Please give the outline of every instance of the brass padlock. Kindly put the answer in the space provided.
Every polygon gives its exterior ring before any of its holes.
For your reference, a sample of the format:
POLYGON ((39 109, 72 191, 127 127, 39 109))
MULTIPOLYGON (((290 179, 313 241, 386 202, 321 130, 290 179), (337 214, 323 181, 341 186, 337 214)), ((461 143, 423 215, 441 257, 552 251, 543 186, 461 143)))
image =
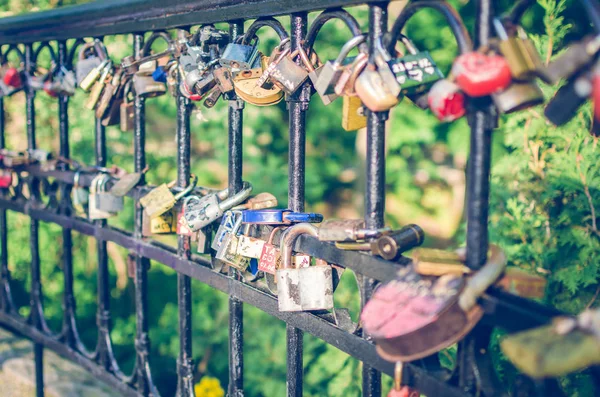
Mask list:
POLYGON ((499 46, 500 51, 507 61, 513 77, 518 80, 532 80, 537 76, 544 67, 542 60, 534 45, 528 37, 526 33, 521 26, 516 26, 516 31, 517 35, 509 35, 505 27, 499 19, 495 18, 493 23, 500 41, 499 46))
POLYGON ((238 234, 242 224, 242 216, 240 211, 232 211, 235 221, 232 230, 226 232, 216 253, 215 258, 225 262, 229 265, 240 271, 244 271, 248 266, 250 262, 250 258, 245 257, 237 253, 237 249, 239 242, 238 234))
POLYGON ((120 105, 120 129, 124 132, 131 131, 134 129, 135 113, 133 93, 131 92, 132 88, 132 81, 128 80, 125 85, 123 93, 123 101, 120 105))
POLYGON ((511 113, 539 105, 544 103, 544 98, 543 93, 535 82, 520 82, 514 81, 505 90, 491 95, 494 102, 500 113, 511 113))
POLYGON ((105 86, 100 99, 96 107, 95 113, 96 117, 100 119, 104 117, 107 111, 117 96, 119 87, 121 82, 121 78, 123 74, 121 70, 116 70, 109 84, 105 86))
POLYGON ((353 96, 343 96, 343 103, 342 126, 346 131, 354 131, 366 127, 367 123, 366 117, 364 114, 364 110, 363 105, 359 97, 353 96))
POLYGON ((269 88, 264 88, 257 85, 257 82, 260 77, 248 78, 241 73, 234 78, 234 86, 236 94, 242 99, 247 102, 259 106, 270 106, 278 103, 284 98, 284 92, 277 86, 273 85, 269 88))
POLYGON ((176 232, 177 224, 177 218, 175 209, 172 208, 166 212, 156 217, 151 218, 144 213, 142 220, 142 226, 143 236, 150 236, 154 234, 172 234, 176 232))
POLYGON ((104 89, 111 78, 111 74, 113 71, 112 64, 107 64, 100 77, 98 81, 96 81, 92 89, 84 106, 90 110, 94 110, 96 107, 102 95, 104 89))
POLYGON ((192 175, 192 181, 187 187, 177 194, 175 195, 170 191, 170 187, 174 186, 176 182, 172 182, 168 185, 166 184, 162 184, 155 188, 139 200, 141 206, 144 207, 146 214, 150 217, 156 217, 164 213, 173 207, 178 200, 191 192, 196 185, 198 176, 192 175))

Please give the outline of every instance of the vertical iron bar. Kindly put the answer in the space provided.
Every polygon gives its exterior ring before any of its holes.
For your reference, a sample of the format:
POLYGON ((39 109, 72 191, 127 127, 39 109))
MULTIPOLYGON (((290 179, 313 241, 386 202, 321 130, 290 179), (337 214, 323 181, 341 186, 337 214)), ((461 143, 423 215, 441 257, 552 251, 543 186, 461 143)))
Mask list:
MULTIPOLYGON (((10 288, 10 273, 8 267, 8 249, 7 226, 7 212, 4 208, 0 210, 0 248, 1 252, 0 261, 0 278, 1 282, 0 289, 0 302, 5 313, 12 312, 14 307, 12 303, 12 300, 10 288)), ((6 148, 5 131, 5 120, 4 103, 3 98, 0 98, 0 149, 6 148)), ((4 56, 0 53, 0 58, 4 63, 4 56)))
MULTIPOLYGON (((42 297, 40 275, 39 238, 39 221, 30 218, 30 240, 31 262, 31 310, 30 319, 34 327, 39 330, 43 329, 42 325, 43 321, 42 297)), ((26 106, 28 149, 36 149, 35 120, 35 92, 27 86, 26 91, 26 106)), ((36 388, 36 397, 42 397, 44 394, 43 387, 43 345, 35 342, 34 349, 36 388)), ((35 62, 32 43, 25 46, 25 71, 28 73, 32 72, 35 66, 35 62)), ((35 199, 39 193, 36 178, 32 178, 30 186, 32 199, 35 199)))
MULTIPOLYGON (((71 347, 75 347, 78 341, 75 318, 75 300, 73 288, 72 238, 72 231, 68 228, 62 228, 63 247, 62 260, 64 279, 63 308, 63 322, 62 337, 65 343, 71 347)), ((69 135, 69 123, 68 112, 69 96, 65 95, 59 95, 58 100, 59 134, 59 152, 61 157, 70 158, 69 135)), ((69 184, 65 183, 60 185, 61 193, 61 210, 70 216, 70 196, 71 188, 69 184)), ((66 41, 58 41, 58 64, 67 67, 69 63, 66 41)), ((68 171, 69 165, 63 162, 59 166, 61 171, 68 171)))
MULTIPOLYGON (((367 228, 379 228, 384 226, 385 196, 385 123, 389 116, 389 112, 373 112, 367 110, 367 161, 365 197, 365 220, 367 228)), ((387 3, 369 4, 369 62, 373 64, 373 57, 376 51, 375 41, 387 31, 387 3)), ((377 397, 381 395, 381 374, 373 368, 363 364, 363 381, 362 388, 364 397, 377 397)), ((362 305, 366 304, 372 293, 377 281, 363 276, 361 288, 362 305)))
MULTIPOLYGON (((96 353, 96 358, 102 367, 108 371, 116 371, 116 364, 112 350, 112 345, 110 337, 111 320, 110 311, 110 295, 107 244, 106 240, 96 239, 97 249, 98 266, 97 281, 97 315, 98 339, 96 353)), ((105 167, 107 162, 106 133, 100 118, 95 118, 95 155, 96 165, 100 167, 105 167)), ((104 219, 94 220, 95 226, 105 227, 107 223, 104 219)))
MULTIPOLYGON (((234 96, 229 100, 228 113, 228 132, 229 136, 228 151, 228 187, 230 195, 234 195, 242 189, 243 161, 243 115, 244 101, 234 96)), ((235 297, 229 297, 229 376, 228 395, 232 397, 243 396, 243 371, 244 367, 243 352, 243 303, 235 297)), ((243 21, 237 21, 230 24, 230 35, 233 40, 243 33, 243 21)), ((240 281, 242 275, 235 269, 229 266, 229 276, 240 281)))
MULTIPOLYGON (((148 277, 147 273, 150 265, 149 259, 136 255, 135 262, 135 275, 134 279, 135 289, 136 319, 136 371, 135 378, 138 392, 144 396, 150 393, 152 383, 148 358, 150 345, 147 315, 148 311, 148 277)), ((141 172, 146 167, 145 148, 145 98, 136 94, 134 101, 134 172, 141 172)), ((136 199, 134 206, 134 236, 142 239, 143 208, 136 199)), ((134 55, 138 60, 144 43, 144 34, 134 34, 134 55)), ((139 183, 144 185, 145 181, 143 174, 139 183)))
MULTIPOLYGON (((308 109, 310 98, 310 87, 307 83, 293 94, 287 100, 289 115, 289 158, 288 181, 288 209, 299 212, 304 211, 305 201, 305 160, 306 138, 306 113, 308 109)), ((303 393, 303 331, 292 326, 286 324, 287 348, 287 397, 301 397, 303 393)), ((307 32, 307 12, 291 14, 291 46, 293 51, 301 46, 307 32)))
MULTIPOLYGON (((179 273, 177 277, 178 281, 178 300, 179 316, 180 350, 178 361, 178 383, 177 396, 194 396, 193 383, 192 337, 191 310, 191 278, 179 273)), ((186 187, 190 181, 190 101, 178 92, 177 97, 177 145, 178 149, 177 164, 178 173, 177 178, 177 186, 186 187)), ((191 255, 190 247, 191 239, 187 236, 179 235, 178 240, 178 256, 189 259, 191 255)), ((178 74, 179 83, 183 76, 178 74)))

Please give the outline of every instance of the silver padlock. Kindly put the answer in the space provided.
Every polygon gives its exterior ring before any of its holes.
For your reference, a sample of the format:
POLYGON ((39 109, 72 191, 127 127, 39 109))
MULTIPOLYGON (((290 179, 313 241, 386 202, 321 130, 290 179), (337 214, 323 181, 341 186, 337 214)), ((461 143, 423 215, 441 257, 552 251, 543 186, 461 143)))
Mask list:
POLYGON ((295 63, 294 59, 299 53, 299 51, 291 52, 289 44, 290 39, 286 38, 274 49, 269 59, 269 64, 257 82, 257 85, 267 89, 266 84, 270 81, 289 95, 293 94, 304 82, 308 77, 308 72, 303 68, 295 63))
POLYGON ((254 39, 250 44, 244 44, 243 40, 245 36, 240 36, 236 41, 227 45, 219 61, 221 65, 236 70, 250 70, 259 56, 258 46, 259 40, 256 35, 254 39))
POLYGON ((241 211, 233 211, 233 215, 235 220, 234 226, 232 230, 225 233, 225 234, 215 256, 216 259, 220 260, 237 269, 243 271, 247 268, 250 262, 250 259, 237 254, 237 248, 239 241, 238 234, 242 225, 242 218, 241 211))
POLYGON ((341 75, 344 69, 342 63, 352 49, 357 46, 365 42, 366 38, 363 34, 352 38, 344 45, 335 61, 327 61, 320 71, 317 81, 314 83, 314 87, 321 97, 335 93, 335 86, 341 75))
POLYGON ((100 211, 116 214, 122 210, 124 205, 124 200, 123 196, 118 196, 114 195, 106 189, 106 185, 110 177, 106 174, 99 184, 95 196, 96 208, 100 211))
POLYGON ((97 202, 98 197, 97 193, 100 191, 101 187, 100 187, 107 175, 103 174, 98 174, 92 181, 90 185, 90 189, 88 209, 88 218, 92 220, 101 219, 106 219, 114 215, 106 211, 102 211, 98 209, 97 202))
POLYGON ((209 194, 202 197, 195 196, 191 196, 185 199, 183 203, 184 213, 184 218, 187 223, 189 228, 194 232, 210 224, 222 216, 224 211, 228 210, 241 203, 249 197, 252 191, 252 186, 249 182, 244 182, 243 189, 238 193, 228 198, 222 199, 225 191, 209 194))
POLYGON ((329 310, 333 308, 333 285, 332 268, 328 265, 321 265, 298 268, 292 266, 292 249, 298 236, 305 234, 318 238, 318 229, 310 223, 300 223, 286 230, 283 236, 281 244, 282 266, 276 273, 278 294, 279 310, 285 312, 300 311, 329 310))

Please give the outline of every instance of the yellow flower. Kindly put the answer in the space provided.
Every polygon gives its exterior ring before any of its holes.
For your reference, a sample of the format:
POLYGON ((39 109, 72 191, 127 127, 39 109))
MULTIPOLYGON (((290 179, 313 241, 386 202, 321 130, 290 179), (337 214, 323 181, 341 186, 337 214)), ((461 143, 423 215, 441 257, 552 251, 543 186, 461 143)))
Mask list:
POLYGON ((213 377, 205 376, 201 378, 200 382, 196 384, 194 388, 196 397, 224 397, 225 393, 218 379, 213 377))

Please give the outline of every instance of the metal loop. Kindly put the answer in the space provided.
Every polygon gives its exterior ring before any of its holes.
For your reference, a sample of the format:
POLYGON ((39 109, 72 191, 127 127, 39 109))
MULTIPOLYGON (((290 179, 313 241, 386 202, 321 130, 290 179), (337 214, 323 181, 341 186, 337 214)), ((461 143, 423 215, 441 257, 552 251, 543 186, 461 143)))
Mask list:
POLYGON ((271 27, 278 35, 281 40, 287 39, 289 36, 287 32, 281 23, 275 19, 271 17, 265 18, 260 18, 253 22, 243 37, 242 44, 247 45, 256 35, 259 29, 265 26, 271 27))
POLYGON ((157 39, 163 39, 169 46, 174 41, 169 34, 165 31, 158 31, 152 33, 146 42, 145 42, 140 54, 141 57, 144 57, 150 54, 151 48, 154 43, 157 39))

